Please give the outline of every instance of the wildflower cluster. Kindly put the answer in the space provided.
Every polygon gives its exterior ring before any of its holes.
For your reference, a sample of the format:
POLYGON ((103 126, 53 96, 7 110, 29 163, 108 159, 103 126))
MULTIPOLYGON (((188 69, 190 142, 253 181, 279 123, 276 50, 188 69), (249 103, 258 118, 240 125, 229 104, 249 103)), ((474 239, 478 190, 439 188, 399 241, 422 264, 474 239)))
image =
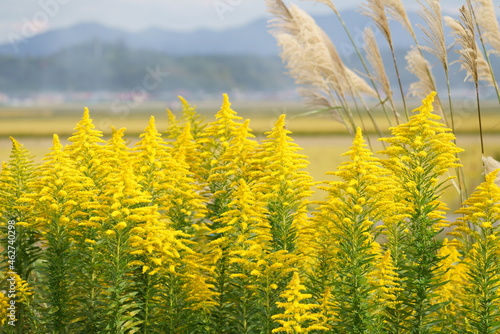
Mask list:
POLYGON ((8 274, 8 245, 16 249, 16 297, 9 297, 5 278, 0 283, 0 329, 7 333, 439 333, 495 333, 500 319, 498 247, 500 189, 495 183, 497 171, 491 172, 459 212, 465 216, 452 224, 444 219, 448 209, 439 199, 448 180, 442 177, 458 165, 453 135, 433 112, 434 93, 429 95, 408 122, 392 129, 392 137, 382 139, 389 145, 378 155, 368 149, 361 130, 357 129, 346 161, 332 174, 336 179, 321 186, 328 194, 324 201, 309 202, 315 183, 306 170, 308 162, 286 128, 283 114, 261 142, 254 139, 249 123, 234 112, 226 95, 214 122, 207 124, 185 100, 180 121, 170 111, 167 131, 160 132, 153 116, 134 147, 126 146, 123 129, 115 129, 108 140, 95 128, 87 108, 65 147, 55 134, 52 149, 37 166, 24 147, 13 139, 11 159, 2 165, 0 176, 0 247, 2 257, 0 278, 8 274), (10 298, 15 298, 17 311, 13 325, 6 320, 10 298), (451 240, 439 238, 443 227, 454 226, 451 240), (8 229, 15 220, 16 240, 9 242, 8 229))

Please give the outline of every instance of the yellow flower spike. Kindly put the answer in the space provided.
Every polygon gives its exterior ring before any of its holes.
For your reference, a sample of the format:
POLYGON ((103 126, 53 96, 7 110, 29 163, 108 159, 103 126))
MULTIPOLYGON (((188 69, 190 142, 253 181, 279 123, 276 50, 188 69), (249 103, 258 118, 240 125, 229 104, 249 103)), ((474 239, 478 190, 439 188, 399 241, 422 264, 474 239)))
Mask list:
POLYGON ((308 333, 314 330, 327 330, 329 329, 321 324, 322 320, 322 315, 313 311, 318 308, 318 305, 305 303, 302 301, 305 299, 311 298, 311 294, 303 294, 302 292, 305 288, 300 281, 299 273, 294 272, 292 279, 285 290, 281 293, 280 297, 284 302, 281 301, 277 302, 277 306, 284 309, 282 313, 271 316, 281 326, 272 330, 273 333, 283 332, 290 333, 308 333))
POLYGON ((390 144, 382 153, 388 156, 388 160, 382 160, 383 166, 393 172, 393 178, 400 189, 393 201, 405 202, 407 218, 404 222, 388 217, 384 233, 389 239, 388 246, 395 257, 395 263, 403 265, 406 261, 405 256, 414 259, 412 263, 405 264, 405 276, 401 286, 407 292, 401 297, 404 305, 428 305, 417 312, 413 318, 405 320, 404 326, 423 330, 423 326, 437 317, 437 307, 432 308, 430 301, 433 297, 433 291, 439 287, 435 283, 439 278, 438 268, 440 243, 436 238, 436 234, 443 228, 449 226, 445 215, 448 209, 439 199, 446 188, 437 179, 452 168, 459 167, 457 154, 463 150, 456 146, 454 134, 440 120, 440 116, 434 114, 432 105, 436 93, 432 92, 422 102, 422 106, 414 110, 414 115, 405 123, 391 129, 392 137, 379 139, 390 144), (425 286, 415 287, 425 281, 425 286))
POLYGON ((115 218, 120 216, 121 214, 121 212, 117 210, 115 212, 114 210, 111 214, 111 217, 115 218))
POLYGON ((270 226, 276 226, 273 244, 277 250, 283 249, 291 253, 301 253, 306 255, 302 263, 306 264, 311 260, 306 257, 313 252, 312 241, 315 236, 315 232, 310 225, 307 215, 300 214, 309 204, 308 198, 312 195, 313 178, 304 170, 308 165, 307 157, 298 153, 301 149, 289 135, 290 131, 286 129, 285 123, 286 115, 281 115, 275 123, 271 131, 266 133, 267 137, 263 142, 258 152, 259 165, 263 166, 261 186, 256 190, 264 194, 264 199, 268 204, 270 226), (289 218, 285 220, 281 219, 284 212, 289 218))
POLYGON ((440 285, 436 292, 435 303, 442 302, 446 302, 447 303, 442 313, 447 321, 456 322, 456 315, 459 314, 467 302, 467 292, 470 280, 467 274, 467 266, 462 259, 460 253, 458 252, 456 242, 454 243, 444 239, 442 247, 439 251, 439 255, 441 259, 439 267, 440 277, 440 282, 445 284, 440 285))
POLYGON ((148 272, 149 275, 154 275, 160 271, 160 268, 156 268, 148 272))
POLYGON ((215 165, 202 166, 200 173, 206 175, 206 179, 211 174, 211 170, 219 164, 219 159, 224 152, 223 145, 229 147, 227 143, 233 138, 234 138, 241 124, 235 121, 243 119, 233 110, 230 108, 231 104, 227 94, 224 94, 221 108, 215 116, 216 121, 208 124, 198 140, 198 143, 204 148, 201 153, 202 161, 216 161, 215 165))
POLYGON ((435 165, 435 171, 439 174, 445 173, 448 169, 458 166, 458 161, 454 154, 463 151, 453 143, 454 137, 450 129, 446 128, 443 124, 435 121, 441 118, 437 115, 432 113, 433 109, 432 105, 436 93, 432 92, 423 101, 423 105, 413 111, 419 113, 411 117, 409 123, 398 125, 400 126, 391 129, 394 137, 379 139, 392 144, 382 152, 386 154, 390 157, 398 156, 410 142, 418 157, 425 157, 430 152, 443 153, 433 155, 433 160, 429 161, 429 165, 435 165))
MULTIPOLYGON (((31 297, 35 294, 32 287, 16 273, 8 273, 4 272, 1 278, 5 280, 5 279, 13 277, 15 284, 15 298, 17 303, 22 303, 24 304, 28 302, 31 297)), ((13 299, 9 298, 9 290, 7 290, 7 296, 0 292, 0 306, 5 302, 5 298, 8 303, 13 299)), ((2 314, 3 309, 0 309, 0 315, 2 314)))
POLYGON ((483 228, 488 229, 486 228, 490 228, 492 227, 492 223, 490 222, 483 222, 482 225, 483 228))
POLYGON ((10 306, 9 301, 10 303, 10 299, 0 291, 0 320, 0 325, 4 325, 7 321, 8 318, 7 315, 9 311, 8 308, 10 306))
POLYGON ((477 227, 479 233, 492 233, 496 235, 500 232, 495 229, 490 231, 488 230, 493 226, 492 222, 500 221, 500 188, 495 184, 496 176, 499 170, 495 170, 485 176, 485 182, 481 183, 470 197, 463 203, 462 208, 455 213, 463 214, 465 216, 458 218, 457 222, 453 224, 458 233, 453 235, 459 235, 461 239, 465 241, 467 239, 467 235, 471 236, 477 232, 467 228, 467 224, 471 224, 477 227), (481 231, 481 228, 485 229, 487 231, 481 231))
POLYGON ((119 231, 122 230, 127 227, 127 223, 123 221, 122 221, 118 223, 117 223, 114 228, 119 231))
POLYGON ((68 140, 71 144, 66 147, 65 150, 69 156, 71 158, 78 162, 79 170, 84 173, 90 172, 89 175, 93 173, 99 173, 101 164, 100 161, 100 156, 103 152, 101 144, 105 142, 102 138, 103 134, 100 130, 96 130, 92 120, 90 117, 90 113, 88 108, 84 108, 82 119, 78 123, 75 129, 76 131, 68 140), (95 163, 97 159, 99 163, 95 163), (92 167, 92 171, 88 169, 92 167))
POLYGON ((398 292, 404 290, 400 287, 401 283, 401 278, 398 276, 390 250, 385 251, 384 252, 378 243, 375 247, 377 250, 375 260, 375 267, 369 275, 369 279, 372 285, 376 287, 374 294, 375 298, 370 302, 375 303, 376 307, 381 308, 387 306, 394 309, 399 302, 395 302, 398 292))
MULTIPOLYGON (((347 324, 356 314, 366 317, 376 312, 379 306, 377 303, 371 302, 369 294, 360 294, 361 290, 371 290, 377 281, 363 279, 375 270, 374 266, 373 255, 376 251, 373 245, 373 231, 375 221, 394 219, 397 214, 405 210, 404 205, 394 199, 401 192, 390 170, 382 166, 382 161, 374 156, 372 152, 368 149, 360 129, 358 127, 351 147, 344 155, 350 157, 349 161, 342 163, 336 172, 331 173, 342 181, 328 182, 328 187, 323 188, 329 192, 326 201, 320 202, 314 218, 317 228, 318 267, 331 273, 329 279, 336 284, 345 287, 331 292, 335 302, 339 304, 338 308, 349 310, 339 314, 341 323, 347 324), (363 275, 353 275, 352 272, 363 272, 363 275), (325 258, 336 259, 325 262, 325 258), (358 287, 351 289, 346 287, 358 287)), ((339 327, 341 331, 349 331, 349 325, 339 327)), ((318 291, 325 291, 329 286, 320 286, 318 291)), ((370 324, 360 324, 361 328, 370 324)), ((325 314, 334 310, 328 309, 325 314)), ((328 307, 333 308, 333 304, 328 307)))
POLYGON ((255 269, 251 271, 250 274, 250 275, 255 276, 261 276, 261 273, 257 270, 255 269))
MULTIPOLYGON (((157 131, 154 118, 151 118, 149 123, 133 151, 133 160, 134 170, 139 176, 138 181, 141 186, 151 197, 154 205, 157 205, 159 209, 165 212, 167 216, 177 218, 172 222, 174 228, 187 231, 195 221, 195 216, 206 211, 200 191, 203 185, 195 182, 191 166, 197 167, 191 156, 198 156, 196 144, 185 149, 181 146, 193 140, 188 127, 186 131, 182 132, 182 137, 173 144, 174 148, 170 147, 165 140, 161 138, 161 134, 157 131), (178 215, 180 210, 184 210, 185 215, 178 215)), ((140 215, 131 213, 127 214, 129 219, 138 222, 142 219, 140 215)))

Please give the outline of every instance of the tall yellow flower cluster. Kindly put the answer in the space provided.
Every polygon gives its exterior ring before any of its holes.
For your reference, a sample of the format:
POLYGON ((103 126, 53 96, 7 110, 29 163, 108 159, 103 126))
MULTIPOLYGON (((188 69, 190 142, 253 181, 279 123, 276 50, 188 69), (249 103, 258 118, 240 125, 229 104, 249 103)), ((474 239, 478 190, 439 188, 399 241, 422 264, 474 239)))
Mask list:
MULTIPOLYGON (((405 196, 412 199, 427 196, 428 191, 440 188, 439 176, 446 174, 451 168, 460 167, 456 154, 463 151, 454 144, 455 136, 442 122, 437 122, 442 118, 433 113, 433 104, 436 93, 434 92, 423 100, 423 105, 413 111, 417 114, 410 117, 408 122, 391 129, 392 137, 379 139, 390 144, 382 153, 390 157, 383 163, 398 176, 402 187, 406 192, 405 196)), ((426 213, 429 218, 434 219, 439 223, 446 206, 436 198, 440 196, 433 196, 429 204, 434 205, 434 210, 426 213)), ((413 210, 418 211, 420 207, 402 197, 413 210)), ((439 224, 435 228, 443 227, 445 225, 439 224)))
POLYGON ((393 178, 399 190, 399 195, 393 199, 405 205, 405 219, 389 219, 384 222, 383 230, 389 241, 389 246, 399 275, 403 277, 401 290, 397 297, 397 303, 391 313, 390 322, 394 328, 399 327, 421 331, 430 330, 435 322, 437 310, 447 304, 436 305, 433 297, 441 284, 439 268, 443 259, 438 252, 442 244, 437 237, 443 227, 449 226, 444 215, 448 209, 439 199, 443 193, 445 181, 440 180, 440 177, 448 172, 450 168, 460 167, 456 153, 463 151, 454 144, 455 136, 439 121, 441 117, 433 113, 434 91, 423 100, 423 105, 413 111, 418 113, 413 115, 408 122, 391 129, 392 137, 380 139, 390 144, 382 153, 389 157, 382 161, 383 165, 393 172, 393 178), (415 312, 408 312, 404 305, 411 305, 415 312))
POLYGON ((1 268, 16 272, 16 299, 5 292, 13 286, 5 280, 0 281, 0 332, 11 332, 5 308, 16 302, 16 332, 31 333, 273 333, 497 333, 500 302, 499 285, 500 189, 495 183, 496 172, 491 172, 458 212, 464 216, 452 225, 451 240, 440 238, 447 208, 439 201, 445 187, 447 170, 458 166, 453 135, 432 112, 432 93, 409 121, 392 129, 393 137, 382 139, 390 145, 377 156, 367 148, 362 132, 358 128, 344 162, 332 174, 336 181, 325 182, 326 199, 313 203, 309 199, 316 184, 306 170, 308 162, 286 128, 285 117, 281 115, 263 140, 256 140, 248 121, 236 115, 226 94, 215 121, 206 125, 190 104, 181 98, 183 115, 178 121, 170 110, 167 130, 162 134, 152 116, 134 147, 127 146, 125 129, 115 129, 108 140, 96 129, 87 108, 65 147, 55 134, 51 151, 37 166, 22 145, 12 138, 12 154, 0 172, 0 232, 1 268))
MULTIPOLYGON (((315 271, 321 276, 316 276, 317 281, 323 281, 323 289, 332 289, 334 310, 338 316, 338 321, 331 324, 332 328, 344 331, 351 329, 358 333, 379 325, 374 316, 381 300, 395 299, 395 296, 388 296, 387 283, 379 281, 371 282, 367 279, 375 269, 375 255, 378 250, 374 245, 374 224, 401 211, 400 207, 394 200, 398 189, 390 171, 382 166, 380 160, 367 148, 360 129, 358 127, 351 149, 345 154, 351 159, 344 163, 332 174, 338 177, 341 181, 331 181, 324 189, 329 192, 327 200, 320 203, 315 219, 316 234, 315 238, 319 255, 316 266, 323 269, 315 271), (377 289, 385 290, 378 293, 373 290, 377 289), (372 300, 377 294, 379 301, 372 300)), ((388 262, 383 265, 389 266, 388 262)))
POLYGON ((283 313, 273 316, 274 319, 276 319, 280 326, 272 331, 274 333, 308 333, 312 331, 325 331, 329 328, 318 324, 321 322, 321 314, 319 313, 313 312, 313 310, 318 308, 318 305, 305 302, 304 301, 312 296, 301 292, 305 290, 305 286, 301 284, 299 274, 295 271, 291 280, 286 289, 280 296, 286 301, 276 303, 280 307, 284 309, 283 313))
POLYGON ((273 236, 272 246, 276 250, 283 250, 304 256, 302 260, 306 264, 311 250, 311 239, 314 235, 308 220, 307 206, 309 203, 307 199, 312 195, 311 187, 314 183, 312 177, 304 170, 308 165, 307 157, 298 153, 301 149, 289 136, 290 132, 285 125, 285 115, 281 115, 270 132, 266 132, 267 136, 257 153, 261 174, 259 190, 264 194, 264 199, 268 211, 267 215, 271 225, 271 232, 273 236))
POLYGON ((500 285, 500 267, 497 260, 500 253, 500 246, 499 242, 500 230, 498 223, 500 219, 500 188, 495 183, 498 169, 486 175, 486 179, 464 203, 463 207, 456 212, 464 215, 457 221, 454 234, 460 241, 459 245, 463 252, 467 278, 467 283, 462 302, 466 311, 465 318, 472 328, 478 331, 488 331, 493 332, 499 330, 496 324, 500 319, 500 296, 498 292, 500 285))
POLYGON ((461 333, 465 328, 470 331, 471 329, 466 320, 467 314, 465 307, 468 298, 467 291, 470 287, 467 266, 468 258, 464 258, 457 247, 456 243, 445 238, 442 246, 437 255, 441 258, 439 265, 438 274, 442 285, 437 288, 434 303, 445 305, 438 311, 443 322, 443 328, 445 328, 451 333, 461 333))

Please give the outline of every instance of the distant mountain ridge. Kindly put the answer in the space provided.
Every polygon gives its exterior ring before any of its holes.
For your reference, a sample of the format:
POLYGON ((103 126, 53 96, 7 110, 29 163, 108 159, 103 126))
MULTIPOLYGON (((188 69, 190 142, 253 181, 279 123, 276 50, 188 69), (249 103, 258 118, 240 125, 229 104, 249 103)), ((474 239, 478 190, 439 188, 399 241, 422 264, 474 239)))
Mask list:
MULTIPOLYGON (((203 29, 190 32, 182 32, 153 28, 138 32, 131 32, 106 26, 99 23, 82 23, 66 28, 56 29, 38 34, 28 39, 23 39, 13 44, 7 43, 0 46, 0 54, 7 55, 39 57, 52 55, 66 48, 96 40, 103 42, 119 42, 132 49, 140 49, 165 53, 172 55, 226 55, 249 54, 264 56, 277 55, 279 51, 274 37, 270 34, 267 19, 262 18, 240 27, 220 31, 203 29)), ((336 16, 332 15, 314 17, 316 21, 331 37, 340 52, 345 54, 351 52, 352 46, 336 16)), ((362 33, 365 27, 371 26, 376 33, 380 35, 369 18, 365 17, 355 10, 342 11, 342 16, 357 43, 362 43, 362 33)), ((396 48, 408 48, 412 43, 410 36, 397 22, 392 22, 394 44, 396 48)), ((412 23, 421 23, 421 19, 416 12, 409 12, 409 16, 412 23)), ((382 48, 386 48, 386 43, 381 43, 382 48)), ((420 34, 419 29, 414 29, 420 34)))
MULTIPOLYGON (((223 92, 236 91, 268 96, 274 94, 288 94, 296 88, 292 79, 286 74, 287 70, 278 55, 279 51, 274 38, 270 33, 266 19, 261 19, 244 26, 224 31, 201 30, 190 32, 174 32, 155 28, 133 33, 95 23, 82 23, 68 28, 49 31, 35 36, 16 45, 5 44, 0 46, 0 92, 23 96, 36 92, 128 92, 140 89, 150 72, 159 69, 164 73, 168 72, 148 95, 162 100, 176 95, 178 91, 189 92, 181 95, 203 97, 207 95, 218 96, 223 92)), ((363 72, 359 58, 355 55, 353 47, 336 17, 332 15, 317 17, 317 22, 330 36, 344 62, 349 68, 363 72)), ((392 84, 396 82, 392 58, 386 43, 372 22, 356 11, 347 11, 342 15, 356 43, 361 46, 363 42, 363 29, 371 26, 379 40, 382 57, 392 84)), ((392 22, 396 58, 399 65, 400 77, 405 88, 418 79, 406 70, 405 57, 414 40, 397 22, 392 22)), ((451 62, 459 56, 450 49, 450 81, 453 88, 464 92, 470 90, 470 83, 464 81, 465 73, 460 70, 460 64, 451 62)), ((438 89, 445 89, 444 75, 434 56, 428 56, 428 60, 433 68, 438 89)), ((496 73, 500 72, 500 60, 493 56, 492 65, 496 73)), ((408 13, 414 25, 421 20, 416 13, 408 13)), ((415 29, 421 38, 420 29, 415 29)))
POLYGON ((80 23, 70 27, 51 30, 13 44, 8 43, 0 45, 0 54, 24 57, 50 56, 64 49, 97 40, 106 43, 122 43, 129 48, 160 52, 172 55, 228 55, 235 54, 276 55, 278 51, 275 40, 267 31, 266 20, 262 19, 240 28, 222 31, 200 30, 189 32, 183 32, 171 31, 158 28, 151 28, 138 32, 131 32, 107 26, 100 23, 80 23))

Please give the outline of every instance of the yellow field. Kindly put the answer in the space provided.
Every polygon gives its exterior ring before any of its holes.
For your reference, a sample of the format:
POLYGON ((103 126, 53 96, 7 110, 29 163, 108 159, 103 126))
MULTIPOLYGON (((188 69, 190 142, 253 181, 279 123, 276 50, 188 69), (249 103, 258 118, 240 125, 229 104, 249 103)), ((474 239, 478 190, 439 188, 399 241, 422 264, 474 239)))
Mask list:
MULTIPOLYGON (((270 129, 281 113, 288 113, 287 126, 296 142, 304 149, 303 153, 310 158, 309 171, 317 181, 332 179, 324 174, 334 170, 344 160, 340 155, 350 147, 351 139, 344 127, 329 115, 297 116, 307 111, 300 102, 270 102, 266 103, 244 103, 240 108, 236 102, 233 107, 242 117, 251 119, 250 126, 259 139, 263 138, 264 133, 270 129)), ((37 108, 0 108, 0 161, 8 160, 11 145, 8 137, 13 136, 24 145, 35 157, 35 162, 40 162, 44 154, 48 153, 51 146, 52 134, 57 133, 63 142, 70 136, 84 109, 73 104, 58 108, 43 107, 37 108)), ((92 117, 97 128, 109 136, 111 124, 117 128, 126 127, 129 140, 134 143, 146 126, 151 115, 155 116, 160 131, 166 130, 167 116, 164 105, 151 103, 139 111, 132 112, 127 115, 114 114, 106 110, 106 105, 90 107, 92 117)), ((471 110, 467 112, 457 112, 455 120, 458 134, 458 145, 466 150, 461 156, 467 181, 469 192, 480 182, 482 165, 477 127, 477 117, 471 110)), ((487 134, 485 139, 486 154, 500 159, 500 118, 495 113, 494 108, 486 109, 486 114, 483 118, 484 130, 487 134)), ((210 122, 218 108, 218 102, 201 104, 198 109, 210 122)), ((451 188, 447 192, 445 201, 455 208, 459 205, 457 192, 451 188)), ((367 130, 371 135, 374 152, 382 148, 377 141, 373 125, 365 119, 367 130)), ((374 117, 378 125, 387 132, 388 125, 387 120, 382 113, 375 113, 374 117)), ((314 199, 320 199, 325 195, 319 192, 314 199)))
MULTIPOLYGON (((310 116, 300 116, 309 110, 299 101, 283 102, 275 102, 235 102, 232 106, 240 116, 251 119, 251 127, 256 134, 261 134, 270 129, 277 118, 284 113, 288 115, 287 124, 288 128, 296 134, 314 136, 321 135, 346 134, 345 127, 330 116, 327 112, 310 116)), ((57 133, 62 136, 69 135, 81 116, 83 109, 81 105, 68 105, 53 107, 30 107, 12 108, 0 107, 0 138, 8 136, 22 137, 29 136, 40 136, 44 137, 48 134, 57 133)), ((105 133, 110 133, 110 125, 117 127, 126 127, 129 134, 134 135, 143 131, 151 115, 155 116, 159 128, 166 125, 167 120, 166 107, 161 103, 149 103, 135 110, 125 113, 114 113, 109 110, 109 104, 100 104, 89 107, 95 125, 105 133)), ((478 128, 476 112, 474 108, 463 103, 461 108, 455 107, 455 123, 457 132, 466 133, 476 133, 478 128)), ((497 104, 484 103, 483 110, 483 129, 485 133, 500 133, 500 119, 497 104)), ((210 101, 199 104, 198 111, 210 121, 218 110, 220 105, 220 101, 210 101)), ((381 111, 377 110, 373 114, 373 118, 381 130, 387 132, 389 125, 387 118, 381 111)), ((364 121, 367 131, 375 134, 375 127, 365 114, 364 121)), ((177 104, 173 104, 172 109, 177 114, 180 108, 177 104)), ((419 106, 419 101, 412 107, 419 106)))

